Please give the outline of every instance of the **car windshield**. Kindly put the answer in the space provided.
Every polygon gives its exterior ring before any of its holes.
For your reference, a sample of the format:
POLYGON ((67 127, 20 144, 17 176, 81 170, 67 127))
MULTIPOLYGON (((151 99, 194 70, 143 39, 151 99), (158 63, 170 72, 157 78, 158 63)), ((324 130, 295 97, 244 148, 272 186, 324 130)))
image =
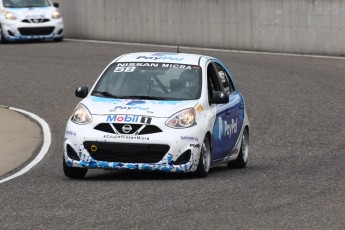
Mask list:
POLYGON ((201 67, 181 64, 159 63, 128 63, 120 62, 111 64, 101 77, 96 86, 92 92, 93 97, 94 96, 116 98, 136 98, 152 100, 190 100, 199 99, 201 92, 201 67))
POLYGON ((50 6, 50 2, 47 0, 3 0, 3 3, 4 7, 13 8, 19 8, 36 7, 46 7, 50 6))

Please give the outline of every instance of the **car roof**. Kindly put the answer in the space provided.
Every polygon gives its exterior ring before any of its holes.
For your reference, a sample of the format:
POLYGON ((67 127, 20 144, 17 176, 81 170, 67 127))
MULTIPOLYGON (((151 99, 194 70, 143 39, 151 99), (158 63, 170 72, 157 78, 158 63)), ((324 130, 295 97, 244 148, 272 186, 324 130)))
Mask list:
POLYGON ((119 62, 149 62, 168 63, 175 63, 191 65, 200 65, 200 59, 205 56, 195 54, 164 52, 142 52, 138 53, 131 53, 123 55, 114 61, 119 62))

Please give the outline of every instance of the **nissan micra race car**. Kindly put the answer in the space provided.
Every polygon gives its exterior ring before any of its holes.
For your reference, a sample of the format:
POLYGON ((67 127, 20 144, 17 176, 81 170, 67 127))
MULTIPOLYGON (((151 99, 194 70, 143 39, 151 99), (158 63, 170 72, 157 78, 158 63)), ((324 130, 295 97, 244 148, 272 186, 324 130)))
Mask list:
POLYGON ((5 43, 8 41, 40 39, 52 39, 55 41, 63 41, 63 21, 61 15, 57 9, 59 5, 58 3, 53 3, 49 0, 0 0, 0 43, 5 43))
POLYGON ((231 167, 242 168, 246 166, 248 159, 249 125, 243 97, 238 90, 229 71, 223 63, 215 58, 201 55, 177 53, 133 53, 120 56, 109 64, 89 91, 86 86, 78 86, 75 92, 77 97, 84 98, 76 107, 67 124, 64 142, 63 169, 66 176, 72 178, 83 178, 89 169, 116 169, 160 171, 177 173, 182 172, 189 172, 198 177, 204 177, 208 174, 210 167, 226 163, 231 167))

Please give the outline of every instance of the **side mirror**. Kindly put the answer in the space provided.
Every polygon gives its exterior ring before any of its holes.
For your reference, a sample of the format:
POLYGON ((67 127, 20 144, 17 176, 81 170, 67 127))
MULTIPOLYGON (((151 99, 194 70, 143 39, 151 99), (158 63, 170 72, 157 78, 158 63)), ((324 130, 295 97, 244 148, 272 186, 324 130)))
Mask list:
POLYGON ((214 91, 213 93, 213 97, 210 102, 214 104, 225 104, 229 102, 229 97, 226 92, 220 91, 214 91))
POLYGON ((75 92, 75 96, 81 98, 85 98, 88 94, 88 87, 84 86, 78 86, 75 92))
POLYGON ((59 8, 59 3, 53 3, 53 5, 55 8, 59 8))

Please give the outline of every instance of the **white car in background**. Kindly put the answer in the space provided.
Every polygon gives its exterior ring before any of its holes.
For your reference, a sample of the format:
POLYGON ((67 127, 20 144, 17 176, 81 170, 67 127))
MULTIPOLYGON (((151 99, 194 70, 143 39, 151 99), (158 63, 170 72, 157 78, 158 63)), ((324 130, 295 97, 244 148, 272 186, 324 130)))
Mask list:
POLYGON ((63 21, 61 15, 57 9, 60 5, 57 3, 53 3, 49 0, 0 0, 0 42, 5 43, 9 41, 41 39, 51 39, 55 41, 63 41, 63 21))
POLYGON ((87 86, 81 86, 76 89, 76 96, 84 98, 77 106, 67 123, 63 152, 63 169, 66 176, 72 178, 83 178, 88 169, 117 169, 159 171, 176 173, 181 172, 190 172, 199 177, 204 177, 208 174, 210 167, 224 163, 231 167, 242 168, 246 166, 248 159, 249 125, 243 97, 238 90, 231 76, 229 71, 223 63, 215 58, 201 55, 177 53, 133 53, 118 57, 106 68, 89 92, 87 86))

